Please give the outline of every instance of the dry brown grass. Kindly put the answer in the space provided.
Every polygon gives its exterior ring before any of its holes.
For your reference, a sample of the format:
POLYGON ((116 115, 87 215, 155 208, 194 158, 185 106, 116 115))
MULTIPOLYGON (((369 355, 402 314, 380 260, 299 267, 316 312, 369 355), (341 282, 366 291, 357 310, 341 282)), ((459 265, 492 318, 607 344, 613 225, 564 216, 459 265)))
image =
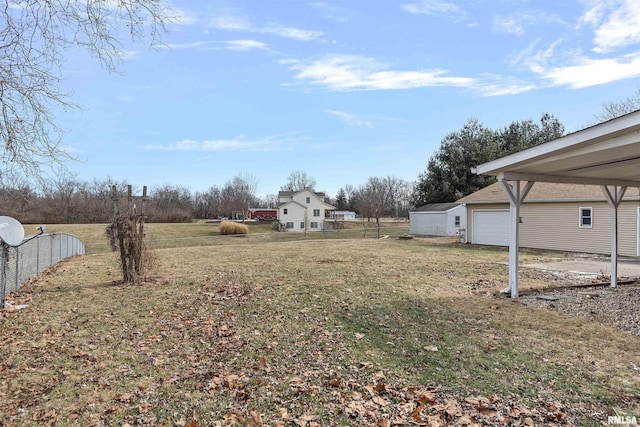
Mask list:
MULTIPOLYGON (((13 298, 30 306, 21 312, 3 313, 0 338, 4 344, 0 351, 0 418, 16 425, 89 425, 128 424, 207 425, 261 422, 270 425, 371 425, 372 419, 359 413, 360 406, 372 402, 377 416, 417 421, 408 411, 412 387, 434 391, 436 403, 421 407, 421 416, 437 416, 437 404, 455 401, 466 410, 466 396, 490 397, 497 411, 519 408, 518 422, 525 422, 525 410, 537 424, 595 425, 616 408, 637 412, 640 404, 640 338, 603 325, 488 296, 507 281, 506 250, 455 245, 446 239, 362 239, 243 244, 211 247, 158 250, 159 266, 153 281, 139 286, 118 286, 118 264, 113 254, 90 255, 65 262, 13 298)), ((544 284, 538 276, 522 278, 523 288, 544 284)), ((552 255, 531 251, 520 256, 526 262, 552 255)))
POLYGON ((229 221, 221 221, 219 228, 220 234, 225 235, 244 235, 248 234, 248 228, 245 224, 229 221))

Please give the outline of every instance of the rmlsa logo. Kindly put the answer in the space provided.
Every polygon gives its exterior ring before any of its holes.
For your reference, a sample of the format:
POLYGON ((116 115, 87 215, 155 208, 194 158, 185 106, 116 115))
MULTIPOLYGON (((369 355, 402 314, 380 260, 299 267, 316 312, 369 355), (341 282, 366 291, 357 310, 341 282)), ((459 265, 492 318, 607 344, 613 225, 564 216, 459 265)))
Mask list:
POLYGON ((617 425, 636 426, 638 425, 637 420, 635 416, 609 416, 608 419, 608 424, 611 425, 617 425))

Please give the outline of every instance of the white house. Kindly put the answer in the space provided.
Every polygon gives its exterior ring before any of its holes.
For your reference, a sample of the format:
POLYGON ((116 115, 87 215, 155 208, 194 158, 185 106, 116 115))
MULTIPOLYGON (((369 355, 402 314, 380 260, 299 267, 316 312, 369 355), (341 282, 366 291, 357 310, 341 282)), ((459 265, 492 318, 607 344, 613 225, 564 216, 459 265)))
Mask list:
POLYGON ((428 204, 414 210, 409 213, 410 225, 410 234, 417 235, 442 236, 456 236, 460 234, 460 230, 465 228, 466 220, 466 209, 462 203, 435 203, 433 204, 428 204))
POLYGON ((325 193, 315 192, 305 189, 297 192, 285 191, 279 191, 278 221, 284 225, 287 231, 301 232, 310 231, 319 231, 324 229, 324 220, 330 216, 330 212, 337 208, 324 202, 325 193))

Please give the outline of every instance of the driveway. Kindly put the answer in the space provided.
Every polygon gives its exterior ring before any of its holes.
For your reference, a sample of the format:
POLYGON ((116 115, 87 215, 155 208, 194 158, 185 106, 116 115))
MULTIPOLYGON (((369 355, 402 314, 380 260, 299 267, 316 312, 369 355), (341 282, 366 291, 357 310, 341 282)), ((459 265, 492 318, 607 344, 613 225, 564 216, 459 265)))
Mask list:
MULTIPOLYGON (((603 275, 610 275, 611 265, 611 261, 605 258, 599 259, 582 259, 569 261, 523 264, 522 266, 546 271, 557 272, 566 272, 585 276, 586 277, 595 277, 603 275)), ((640 277, 640 259, 619 259, 618 264, 618 277, 624 277, 635 278, 640 277)))

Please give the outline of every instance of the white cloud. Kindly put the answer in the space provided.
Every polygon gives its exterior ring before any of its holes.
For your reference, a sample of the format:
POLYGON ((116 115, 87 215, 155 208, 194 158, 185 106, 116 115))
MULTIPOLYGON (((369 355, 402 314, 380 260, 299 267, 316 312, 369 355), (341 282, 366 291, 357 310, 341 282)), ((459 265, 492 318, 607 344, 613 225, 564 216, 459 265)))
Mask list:
POLYGON ((512 65, 519 65, 536 74, 552 86, 568 86, 572 88, 582 88, 599 85, 630 78, 640 77, 640 53, 636 53, 607 58, 590 58, 578 51, 558 51, 561 41, 558 40, 545 49, 535 51, 535 44, 533 44, 511 61, 512 65))
POLYGON ((223 42, 229 50, 243 51, 260 50, 268 50, 268 45, 262 42, 257 41, 253 40, 234 40, 230 41, 223 42))
POLYGON ((477 90, 484 96, 490 97, 499 96, 516 95, 536 89, 538 86, 532 83, 521 82, 515 81, 511 82, 510 79, 499 79, 494 81, 494 83, 488 82, 478 86, 477 90))
POLYGON ((372 128, 373 124, 369 121, 364 120, 353 114, 344 111, 327 109, 325 112, 336 117, 350 126, 364 128, 372 128))
POLYGON ((493 30, 499 32, 516 35, 523 35, 528 28, 539 26, 543 24, 563 23, 563 20, 559 16, 538 11, 531 11, 527 12, 519 11, 507 16, 495 16, 493 22, 493 30))
POLYGON ((281 25, 276 23, 272 23, 266 26, 257 26, 253 25, 247 20, 241 17, 227 15, 217 17, 212 20, 210 26, 216 29, 226 31, 237 31, 262 34, 268 34, 301 41, 310 41, 317 40, 323 37, 324 33, 322 31, 306 30, 281 25))
POLYGON ((450 76, 446 70, 437 69, 428 71, 399 71, 389 70, 387 66, 371 58, 354 55, 327 55, 321 59, 309 62, 297 61, 282 61, 292 70, 297 72, 296 79, 316 85, 324 86, 336 91, 402 89, 434 86, 473 87, 477 83, 473 78, 450 76))
POLYGON ((241 51, 264 50, 269 50, 268 45, 262 42, 251 40, 232 40, 228 41, 201 41, 179 44, 172 44, 166 45, 167 48, 175 50, 197 49, 202 50, 228 50, 241 51))
POLYGON ((318 1, 311 4, 314 7, 322 12, 323 12, 323 17, 330 20, 341 23, 350 22, 349 13, 347 9, 339 6, 332 5, 324 1, 318 1))
POLYGON ((225 15, 223 16, 218 16, 213 19, 210 25, 215 28, 220 30, 233 31, 248 31, 251 27, 247 20, 243 18, 236 16, 225 15))
POLYGON ((590 26, 594 27, 594 36, 593 40, 594 46, 592 50, 597 53, 606 53, 640 43, 640 3, 636 0, 592 0, 587 1, 588 7, 578 21, 578 29, 586 26, 590 26))
POLYGON ((402 9, 412 14, 438 15, 445 14, 459 14, 463 13, 462 9, 454 3, 438 0, 421 0, 416 2, 401 5, 402 9))
POLYGON ((270 34, 286 38, 302 41, 311 41, 319 39, 323 36, 323 32, 319 31, 309 30, 303 30, 295 28, 276 25, 271 26, 262 28, 256 28, 252 31, 259 33, 263 33, 270 34))
POLYGON ((275 151, 283 151, 290 150, 297 143, 307 139, 295 133, 280 135, 268 136, 258 139, 247 139, 244 135, 240 135, 232 139, 227 139, 196 141, 189 139, 178 141, 171 144, 159 145, 147 145, 143 147, 148 150, 161 151, 207 152, 238 151, 258 151, 262 152, 275 151))
POLYGON ((544 78, 549 80, 555 85, 566 85, 572 88, 581 88, 604 84, 624 79, 640 77, 640 52, 618 58, 594 59, 584 57, 576 59, 574 65, 555 67, 545 70, 541 73, 544 78))

